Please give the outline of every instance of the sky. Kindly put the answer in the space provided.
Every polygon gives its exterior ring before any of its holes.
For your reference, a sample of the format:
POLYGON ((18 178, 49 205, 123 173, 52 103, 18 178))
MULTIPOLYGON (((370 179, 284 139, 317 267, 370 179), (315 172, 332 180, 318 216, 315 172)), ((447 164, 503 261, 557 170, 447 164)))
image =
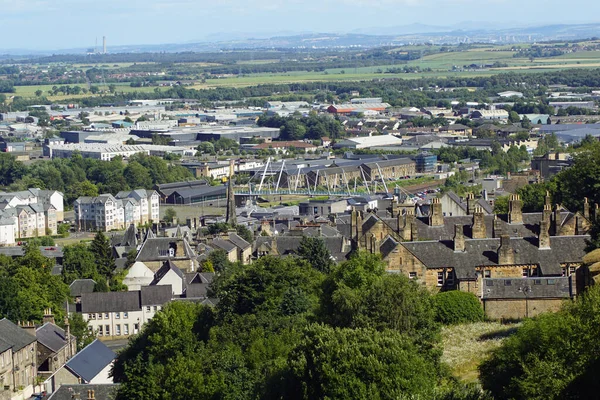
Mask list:
POLYGON ((587 23, 600 22, 600 2, 592 0, 451 0, 57 0, 0 0, 0 49, 16 49, 45 50, 94 47, 96 40, 101 44, 102 36, 106 36, 109 50, 111 45, 154 44, 198 42, 208 38, 212 41, 237 33, 252 34, 263 37, 269 33, 329 32, 342 33, 360 29, 401 26, 420 24, 469 28, 474 24, 493 27, 533 26, 557 23, 587 23))

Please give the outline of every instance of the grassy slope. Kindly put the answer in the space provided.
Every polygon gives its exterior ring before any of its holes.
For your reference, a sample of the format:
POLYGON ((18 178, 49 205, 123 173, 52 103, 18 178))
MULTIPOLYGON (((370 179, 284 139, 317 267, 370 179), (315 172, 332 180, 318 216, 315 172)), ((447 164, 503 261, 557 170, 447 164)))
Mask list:
POLYGON ((518 325, 514 324, 510 325, 504 325, 497 322, 481 322, 479 323, 468 324, 446 327, 443 328, 442 333, 443 354, 442 361, 448 365, 455 376, 466 383, 476 382, 478 379, 478 365, 486 358, 490 351, 500 346, 504 339, 514 331, 518 325))

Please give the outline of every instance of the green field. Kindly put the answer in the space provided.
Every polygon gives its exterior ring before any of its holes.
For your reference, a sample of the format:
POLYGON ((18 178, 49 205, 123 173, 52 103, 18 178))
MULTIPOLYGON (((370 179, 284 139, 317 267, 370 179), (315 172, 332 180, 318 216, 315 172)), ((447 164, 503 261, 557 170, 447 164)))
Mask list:
MULTIPOLYGON (((204 83, 193 86, 194 89, 204 89, 220 87, 244 87, 262 84, 280 84, 314 82, 331 82, 397 78, 406 79, 466 77, 485 77, 512 71, 537 73, 575 68, 593 68, 600 67, 600 51, 581 51, 554 57, 530 59, 526 57, 513 57, 514 53, 508 45, 495 47, 486 45, 465 51, 452 51, 428 55, 416 60, 403 63, 352 68, 335 68, 320 72, 294 71, 283 73, 261 73, 238 76, 230 76, 214 79, 209 79, 204 83), (422 71, 428 68, 428 72, 404 73, 381 73, 393 68, 401 68, 405 66, 419 67, 422 71), (508 65, 504 67, 460 71, 464 66, 497 63, 508 65)), ((53 85, 16 86, 16 95, 26 97, 35 97, 35 91, 42 90, 50 100, 59 101, 68 98, 83 98, 91 94, 47 96, 53 85)), ((119 83, 116 90, 120 92, 138 92, 147 93, 155 91, 155 87, 144 87, 138 88, 130 87, 128 83, 119 83)), ((278 60, 256 60, 252 61, 241 61, 240 64, 255 64, 276 63, 278 60)), ((414 46, 389 50, 390 51, 403 51, 420 49, 414 46)), ((124 67, 132 63, 106 64, 124 67)), ((109 85, 95 84, 106 91, 109 85)), ((434 46, 425 48, 421 49, 435 50, 434 46)), ((525 48, 531 46, 525 44, 518 47, 525 48)), ((200 66, 206 64, 198 63, 190 63, 200 66)), ((81 64, 73 66, 83 67, 87 65, 81 64)), ((85 87, 85 83, 78 86, 85 87)))

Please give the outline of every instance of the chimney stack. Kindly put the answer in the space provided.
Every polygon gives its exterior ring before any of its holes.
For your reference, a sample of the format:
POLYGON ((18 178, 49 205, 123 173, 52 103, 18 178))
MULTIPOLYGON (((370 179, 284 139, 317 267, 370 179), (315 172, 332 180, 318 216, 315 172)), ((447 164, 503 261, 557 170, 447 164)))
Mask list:
POLYGON ((500 237, 502 234, 502 229, 501 220, 494 214, 493 224, 492 229, 492 237, 495 238, 500 238, 500 237))
POLYGON ((498 250, 498 265, 511 265, 515 263, 514 256, 514 251, 511 244, 511 240, 509 235, 501 235, 501 242, 500 246, 498 250))
POLYGON ((411 241, 418 241, 418 230, 416 221, 413 220, 412 224, 411 222, 411 241))
POLYGON ((487 231, 485 223, 483 210, 481 207, 477 206, 474 211, 473 215, 472 236, 473 239, 483 239, 487 237, 487 231))
POLYGON ((439 198, 434 198, 431 203, 430 218, 430 225, 433 226, 442 226, 444 225, 444 221, 441 202, 439 198))
POLYGON ((550 249, 550 236, 549 232, 550 224, 549 220, 543 219, 540 223, 539 243, 538 244, 540 249, 550 249))
POLYGON ((552 227, 553 235, 556 236, 560 236, 561 216, 560 210, 560 206, 557 204, 555 204, 554 213, 552 220, 552 227))
POLYGON ((454 244, 454 251, 457 252, 464 252, 465 250, 465 239, 463 229, 463 225, 457 224, 455 225, 454 244))
POLYGON ((551 209, 551 198, 549 192, 550 191, 546 191, 545 199, 545 203, 543 204, 550 206, 551 209))
POLYGON ((544 206, 542 214, 542 220, 547 222, 548 224, 548 226, 549 228, 552 220, 552 212, 551 205, 549 204, 544 204, 544 206))
POLYGON ((587 197, 584 198, 583 213, 584 217, 589 220, 590 218, 590 208, 589 204, 588 199, 587 197))
POLYGON ((412 226, 415 221, 415 217, 413 211, 411 210, 406 210, 406 214, 404 216, 404 226, 402 234, 402 236, 405 241, 410 241, 415 239, 412 239, 412 226))
POLYGON ((514 194, 510 196, 509 203, 509 224, 523 224, 522 207, 522 203, 519 194, 514 194))
POLYGON ((51 323, 55 324, 55 321, 54 316, 52 313, 52 312, 51 308, 48 308, 44 310, 43 323, 51 322, 51 323))
POLYGON ((473 214, 475 210, 475 205, 476 203, 475 198, 473 193, 468 193, 466 198, 467 206, 467 211, 468 215, 473 215, 473 214))

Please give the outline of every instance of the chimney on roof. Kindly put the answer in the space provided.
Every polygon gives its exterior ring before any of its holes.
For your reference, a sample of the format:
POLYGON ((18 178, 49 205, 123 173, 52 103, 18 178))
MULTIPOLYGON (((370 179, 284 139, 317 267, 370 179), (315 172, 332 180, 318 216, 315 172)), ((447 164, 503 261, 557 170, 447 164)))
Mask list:
POLYGON ((548 224, 548 228, 550 228, 552 221, 552 212, 551 205, 549 204, 544 204, 544 206, 542 214, 542 221, 546 221, 548 224))
POLYGON ((500 238, 500 237, 502 233, 502 229, 501 220, 494 214, 493 224, 492 229, 492 237, 495 238, 500 238))
POLYGON ((556 203, 555 206, 552 221, 552 232, 554 236, 560 236, 561 216, 560 210, 560 206, 556 203))
POLYGON ((511 244, 511 240, 509 235, 501 235, 501 242, 500 246, 498 250, 498 265, 511 265, 515 263, 514 256, 514 251, 511 244))
POLYGON ((523 224, 522 207, 522 203, 519 194, 514 194, 510 196, 509 203, 509 224, 523 224))
POLYGON ((407 209, 405 214, 404 217, 404 221, 402 233, 403 240, 407 241, 411 241, 412 239, 412 226, 415 221, 415 217, 412 209, 407 209))
POLYGON ((487 237, 487 231, 485 223, 483 210, 480 206, 476 206, 473 214, 472 237, 474 239, 483 239, 487 237))
POLYGON ((418 229, 416 221, 413 218, 413 222, 411 224, 411 241, 418 241, 418 229))
POLYGON ((52 312, 51 308, 48 308, 44 310, 43 323, 52 322, 50 323, 55 324, 55 321, 54 316, 52 313, 52 312))
POLYGON ((455 225, 454 242, 454 251, 457 252, 464 252, 465 250, 465 239, 463 229, 463 225, 457 224, 455 225))
POLYGON ((439 198, 434 198, 431 203, 430 210, 430 226, 444 226, 444 221, 441 202, 439 198))
POLYGON ((549 191, 546 191, 545 199, 545 203, 543 204, 550 206, 551 209, 551 197, 549 191))
POLYGON ((467 206, 467 214, 469 215, 473 215, 475 208, 476 202, 475 197, 473 193, 468 193, 466 198, 467 206))
POLYGON ((583 212, 583 216, 587 219, 589 220, 590 216, 590 207, 587 196, 584 199, 583 212))
POLYGON ((538 245, 540 249, 550 249, 550 236, 549 232, 550 224, 549 220, 547 220, 543 218, 540 223, 540 229, 538 245))
POLYGON ((95 391, 93 390, 88 390, 88 400, 95 400, 95 391))

